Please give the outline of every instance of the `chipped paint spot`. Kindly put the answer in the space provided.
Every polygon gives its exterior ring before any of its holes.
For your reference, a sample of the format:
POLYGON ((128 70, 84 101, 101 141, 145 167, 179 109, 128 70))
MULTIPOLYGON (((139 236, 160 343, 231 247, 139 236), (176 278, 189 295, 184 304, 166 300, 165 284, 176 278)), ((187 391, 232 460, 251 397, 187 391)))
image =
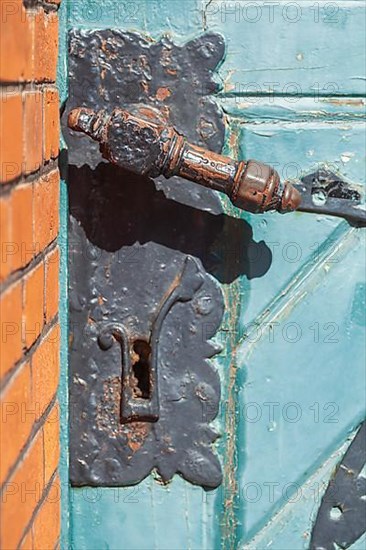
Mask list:
POLYGON ((365 106, 365 100, 363 99, 341 98, 323 98, 319 100, 325 103, 329 103, 338 106, 358 107, 362 107, 365 106))
POLYGON ((344 164, 348 163, 351 159, 352 158, 354 157, 354 153, 352 152, 345 152, 341 154, 341 160, 344 164))
POLYGON ((225 92, 229 92, 235 90, 235 84, 230 82, 231 77, 235 74, 235 70, 233 68, 232 70, 228 70, 223 85, 223 91, 225 92))

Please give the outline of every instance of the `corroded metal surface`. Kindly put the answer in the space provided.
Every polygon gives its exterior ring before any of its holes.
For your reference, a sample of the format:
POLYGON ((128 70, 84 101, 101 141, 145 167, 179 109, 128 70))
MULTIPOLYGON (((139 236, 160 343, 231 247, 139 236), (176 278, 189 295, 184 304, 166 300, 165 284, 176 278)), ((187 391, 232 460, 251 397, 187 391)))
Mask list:
MULTIPOLYGON (((213 73, 222 61, 225 51, 224 39, 220 34, 208 33, 181 45, 174 44, 167 36, 156 42, 137 33, 114 30, 93 31, 86 30, 72 30, 70 34, 69 57, 69 70, 70 86, 66 114, 73 108, 80 107, 111 111, 117 106, 123 105, 127 110, 138 104, 148 105, 157 108, 169 118, 171 124, 191 142, 220 153, 224 142, 225 130, 222 111, 212 98, 212 94, 220 90, 220 84, 214 80, 213 73)), ((94 142, 87 143, 84 137, 76 132, 64 131, 69 148, 69 162, 80 168, 85 164, 94 169, 101 161, 98 144, 94 142)), ((184 186, 181 178, 175 177, 167 181, 163 178, 159 179, 159 185, 170 196, 187 204, 192 204, 192 195, 200 196, 204 205, 212 205, 213 194, 204 188, 197 190, 196 186, 188 182, 184 186)))
POLYGON ((183 135, 179 134, 157 110, 142 106, 130 112, 119 108, 114 109, 112 113, 102 111, 96 112, 92 109, 78 108, 71 111, 68 118, 68 125, 72 130, 84 133, 100 143, 100 151, 105 159, 135 173, 155 177, 163 175, 167 178, 177 175, 199 184, 227 194, 235 206, 254 213, 261 213, 271 210, 276 210, 282 213, 293 211, 300 205, 301 194, 290 184, 281 184, 278 173, 271 166, 252 160, 240 162, 189 143, 183 135))
POLYGON ((159 382, 160 346, 161 331, 167 315, 175 304, 179 302, 187 302, 193 299, 196 292, 202 287, 204 279, 199 266, 189 255, 185 261, 182 272, 173 282, 169 290, 165 295, 151 326, 148 340, 135 339, 133 347, 127 328, 121 323, 108 324, 103 328, 99 337, 99 345, 105 350, 110 349, 115 341, 119 342, 121 349, 122 368, 121 391, 121 408, 120 419, 122 423, 143 420, 158 421, 160 416, 159 382))
MULTIPOLYGON (((71 481, 76 485, 126 485, 138 483, 155 467, 163 482, 169 481, 177 471, 189 481, 209 487, 216 487, 221 481, 221 466, 211 446, 218 434, 208 425, 217 414, 220 396, 220 382, 217 372, 206 360, 218 351, 209 341, 219 326, 223 312, 222 293, 212 279, 204 273, 197 262, 189 257, 184 261, 176 259, 172 264, 169 256, 157 258, 151 250, 138 250, 135 257, 137 271, 133 274, 123 266, 128 262, 128 250, 123 251, 119 262, 112 266, 111 280, 115 280, 118 271, 119 287, 106 283, 103 296, 97 298, 89 314, 82 341, 73 343, 74 354, 71 399, 71 481), (147 367, 151 377, 151 390, 144 395, 144 386, 140 379, 133 380, 132 362, 137 351, 136 342, 150 344, 152 352, 147 367), (121 352, 120 346, 108 341, 109 334, 113 340, 123 339, 126 353, 121 352), (166 296, 169 280, 173 290, 166 296)), ((74 325, 73 332, 76 338, 81 337, 74 325)), ((99 287, 100 281, 95 278, 91 280, 99 287)))
MULTIPOLYGON (((64 133, 69 146, 70 254, 70 474, 73 485, 117 486, 137 483, 155 468, 165 483, 177 472, 191 482, 213 488, 221 482, 221 466, 211 445, 218 434, 209 426, 218 413, 220 386, 218 374, 208 358, 218 351, 209 341, 219 328, 224 308, 222 293, 215 279, 228 283, 244 273, 251 278, 264 274, 271 264, 271 253, 264 243, 254 243, 251 228, 245 221, 225 216, 215 192, 177 178, 152 180, 103 161, 95 143, 65 129, 64 133), (249 261, 248 249, 260 259, 254 263, 249 261)), ((222 38, 216 35, 203 36, 181 47, 164 40, 155 44, 135 34, 118 31, 77 31, 70 35, 70 98, 65 112, 77 106, 111 111, 116 104, 131 105, 137 100, 167 110, 171 99, 176 107, 171 113, 175 127, 192 141, 219 152, 223 146, 224 128, 220 111, 208 95, 218 87, 212 80, 212 73, 225 51, 222 38), (188 118, 185 107, 193 114, 188 118)))
POLYGON ((366 464, 366 421, 364 421, 338 467, 336 473, 330 482, 322 500, 312 534, 310 550, 334 550, 338 548, 347 549, 366 532, 366 502, 365 498, 366 486, 366 480, 363 474, 366 464))

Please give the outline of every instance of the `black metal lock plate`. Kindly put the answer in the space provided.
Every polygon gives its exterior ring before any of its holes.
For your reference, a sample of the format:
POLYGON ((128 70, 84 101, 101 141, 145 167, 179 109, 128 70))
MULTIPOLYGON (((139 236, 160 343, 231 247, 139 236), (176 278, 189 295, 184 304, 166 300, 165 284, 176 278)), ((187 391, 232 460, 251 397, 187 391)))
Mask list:
MULTIPOLYGON (((74 484, 103 485, 128 485, 139 482, 155 467, 165 482, 177 471, 190 481, 208 486, 217 486, 221 480, 220 464, 210 447, 218 435, 207 425, 217 414, 220 396, 220 383, 217 371, 205 360, 218 351, 207 340, 214 335, 219 326, 223 312, 221 291, 211 278, 205 274, 193 258, 177 258, 173 261, 169 252, 157 256, 155 247, 136 246, 133 256, 133 272, 124 268, 131 258, 129 250, 122 250, 119 259, 111 268, 108 283, 98 271, 102 267, 93 261, 95 274, 91 279, 92 286, 84 296, 91 305, 87 309, 76 306, 72 316, 79 318, 84 329, 82 335, 73 324, 75 361, 73 368, 71 431, 72 456, 71 463, 71 479, 74 484), (171 287, 166 294, 168 280, 172 281, 171 287)), ((77 255, 74 266, 81 268, 84 259, 77 255)), ((73 298, 79 300, 81 296, 73 288, 73 298)))
MULTIPOLYGON (((218 414, 220 386, 218 373, 208 359, 218 351, 209 341, 220 326, 224 304, 221 290, 210 274, 218 268, 210 256, 212 243, 220 239, 225 218, 218 197, 208 189, 199 189, 193 184, 160 181, 153 181, 124 171, 103 161, 95 143, 63 128, 69 148, 70 247, 70 419, 70 474, 73 485, 123 486, 138 483, 155 468, 163 481, 168 481, 177 471, 193 483, 215 488, 221 481, 221 466, 211 446, 217 435, 209 424, 218 414)), ((107 31, 73 31, 70 37, 70 95, 66 112, 76 106, 111 109, 120 104, 145 103, 170 110, 173 124, 196 143, 220 152, 223 144, 224 128, 221 112, 208 95, 217 88, 211 74, 224 55, 223 38, 218 35, 203 36, 180 47, 166 40, 154 43, 137 34, 107 31)), ((245 222, 234 220, 243 239, 249 236, 245 222)))

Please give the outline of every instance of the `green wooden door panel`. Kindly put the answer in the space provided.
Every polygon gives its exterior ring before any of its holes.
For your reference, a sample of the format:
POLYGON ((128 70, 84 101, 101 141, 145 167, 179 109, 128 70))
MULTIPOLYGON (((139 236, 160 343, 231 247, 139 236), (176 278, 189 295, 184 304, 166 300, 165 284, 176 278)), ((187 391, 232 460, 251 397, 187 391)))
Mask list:
POLYGON ((364 94, 365 88, 364 74, 359 70, 365 63, 365 50, 361 37, 364 32, 365 4, 358 1, 316 2, 305 0, 298 2, 290 2, 283 0, 275 2, 224 2, 214 1, 206 4, 205 28, 221 32, 228 40, 227 57, 220 73, 224 82, 224 92, 233 95, 254 95, 270 93, 288 95, 307 95, 314 98, 323 95, 343 95, 364 94), (347 48, 347 57, 345 62, 345 47, 350 37, 356 37, 351 48, 347 48))
POLYGON ((107 0, 97 3, 93 0, 83 0, 79 2, 72 0, 68 5, 68 19, 70 27, 91 29, 92 28, 120 28, 133 31, 137 30, 147 33, 154 38, 158 38, 165 33, 171 33, 179 39, 185 41, 190 36, 202 31, 202 10, 203 2, 199 0, 141 0, 133 1, 107 0))
POLYGON ((159 549, 163 550, 195 548, 216 548, 220 546, 217 540, 217 518, 215 514, 215 498, 206 498, 206 494, 201 488, 190 486, 177 476, 168 488, 162 487, 151 477, 134 488, 126 488, 72 489, 72 548, 92 550, 132 548, 142 550, 159 549))
MULTIPOLYGON (((293 495, 289 495, 288 501, 283 507, 263 529, 249 541, 240 546, 242 550, 254 550, 267 548, 271 549, 292 550, 307 550, 309 547, 312 525, 315 520, 320 503, 336 465, 342 458, 354 436, 354 431, 347 441, 340 446, 316 472, 301 486, 301 490, 295 491, 293 495)), ((365 537, 350 547, 351 550, 364 550, 365 537)))
POLYGON ((209 31, 221 32, 227 40, 227 57, 220 73, 224 86, 223 93, 239 95, 256 95, 264 93, 306 95, 314 97, 339 94, 344 95, 365 94, 365 78, 360 69, 365 63, 365 50, 361 39, 354 40, 352 48, 347 51, 347 62, 342 61, 348 37, 361 37, 365 27, 366 8, 363 1, 312 2, 312 0, 267 2, 262 0, 258 2, 209 0, 141 0, 133 1, 105 0, 97 4, 94 0, 84 0, 80 2, 69 2, 69 18, 70 26, 82 28, 102 28, 113 27, 144 31, 155 39, 168 32, 179 42, 200 32, 209 31))
POLYGON ((257 502, 243 502, 241 518, 245 540, 268 521, 275 510, 286 502, 286 494, 299 490, 308 477, 342 444, 351 430, 355 429, 365 416, 366 358, 364 342, 365 320, 365 287, 363 283, 366 268, 364 251, 365 239, 359 230, 351 229, 337 241, 312 271, 306 274, 298 284, 276 307, 272 308, 256 333, 241 345, 237 353, 240 372, 239 393, 240 412, 238 416, 237 433, 241 443, 238 448, 238 487, 244 488, 253 483, 252 493, 258 492, 261 496, 257 502), (273 496, 269 499, 269 484, 273 484, 273 496), (364 299, 359 299, 362 290, 364 299))
MULTIPOLYGON (((275 165, 283 179, 300 177, 317 170, 321 166, 326 166, 338 172, 355 184, 363 185, 365 181, 365 162, 366 140, 363 122, 283 122, 279 120, 268 122, 235 123, 235 129, 237 149, 232 151, 238 158, 258 158, 275 165)), ((267 307, 273 300, 277 300, 280 292, 285 292, 287 285, 294 283, 294 276, 299 277, 308 264, 314 265, 323 249, 333 242, 347 227, 344 221, 334 218, 297 213, 289 217, 269 213, 260 217, 248 214, 243 215, 252 227, 254 242, 266 242, 272 254, 272 263, 270 269, 259 277, 242 281, 242 293, 249 291, 244 298, 241 310, 241 330, 244 331, 267 307)), ((266 261, 265 251, 253 248, 249 251, 253 273, 262 272, 261 263, 266 261)), ((235 253, 240 257, 240 251, 234 249, 235 253)))

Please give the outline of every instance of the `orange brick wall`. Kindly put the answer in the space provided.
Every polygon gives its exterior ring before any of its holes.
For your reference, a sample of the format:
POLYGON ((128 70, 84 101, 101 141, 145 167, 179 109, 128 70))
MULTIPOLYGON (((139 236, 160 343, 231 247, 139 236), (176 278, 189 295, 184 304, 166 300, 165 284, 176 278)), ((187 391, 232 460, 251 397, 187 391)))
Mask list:
POLYGON ((59 221, 59 173, 57 161, 59 142, 59 99, 55 83, 58 46, 58 1, 14 0, 0 0, 1 13, 0 30, 0 266, 0 350, 1 368, 0 372, 1 394, 0 440, 1 445, 0 480, 1 489, 0 544, 1 550, 11 550, 17 548, 45 550, 58 547, 60 524, 60 484, 58 476, 59 444, 59 415, 56 395, 59 373, 58 279, 59 253, 57 241, 59 221))

